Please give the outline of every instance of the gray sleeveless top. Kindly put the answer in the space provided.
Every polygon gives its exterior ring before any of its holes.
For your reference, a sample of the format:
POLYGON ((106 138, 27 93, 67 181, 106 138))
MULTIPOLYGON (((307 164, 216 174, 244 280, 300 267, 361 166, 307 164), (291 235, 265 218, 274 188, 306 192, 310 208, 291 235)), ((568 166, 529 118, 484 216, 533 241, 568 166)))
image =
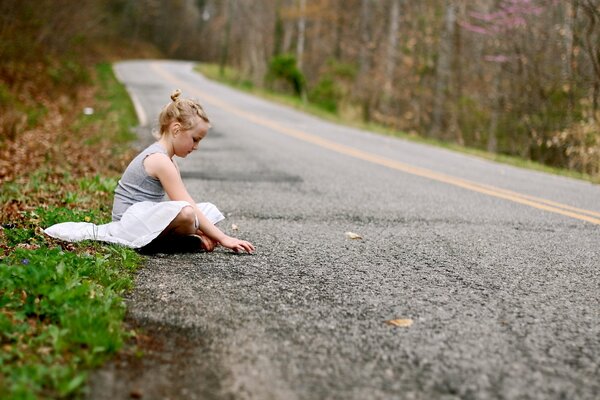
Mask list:
POLYGON ((159 180, 148 175, 144 168, 143 163, 144 159, 148 156, 155 153, 160 153, 168 155, 167 151, 159 144, 155 142, 144 150, 133 159, 124 172, 115 190, 112 213, 112 221, 119 221, 127 209, 136 202, 146 201, 159 202, 163 200, 165 196, 165 192, 159 180))

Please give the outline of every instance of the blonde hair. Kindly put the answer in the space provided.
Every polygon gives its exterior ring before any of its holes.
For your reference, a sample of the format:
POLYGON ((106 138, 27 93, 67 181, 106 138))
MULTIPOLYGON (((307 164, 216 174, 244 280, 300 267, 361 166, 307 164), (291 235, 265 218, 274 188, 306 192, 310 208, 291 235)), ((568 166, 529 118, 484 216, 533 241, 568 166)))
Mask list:
POLYGON ((159 115, 159 125, 160 131, 159 133, 161 137, 168 132, 170 124, 174 122, 179 122, 184 130, 191 129, 195 124, 195 118, 196 116, 200 118, 210 125, 209 119, 202 107, 196 100, 180 98, 182 92, 180 89, 176 89, 171 95, 170 97, 172 101, 169 104, 165 105, 159 115))

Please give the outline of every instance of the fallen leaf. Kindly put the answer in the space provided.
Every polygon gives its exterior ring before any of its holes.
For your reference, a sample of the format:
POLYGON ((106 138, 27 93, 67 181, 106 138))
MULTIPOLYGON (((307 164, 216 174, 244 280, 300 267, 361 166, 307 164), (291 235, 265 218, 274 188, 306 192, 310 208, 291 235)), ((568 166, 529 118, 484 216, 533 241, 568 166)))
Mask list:
POLYGON ((398 327, 409 327, 413 324, 413 320, 411 319, 394 319, 392 320, 386 320, 385 322, 386 324, 398 327))
POLYGON ((237 225, 236 224, 232 224, 231 226, 232 230, 237 231, 239 229, 237 225))
MULTIPOLYGON (((36 244, 24 243, 20 243, 15 247, 30 250, 36 250, 40 248, 40 246, 36 244)), ((29 260, 27 259, 23 259, 21 263, 25 265, 29 264, 29 260)))
POLYGON ((345 234, 348 239, 363 239, 361 235, 351 232, 347 231, 345 234))

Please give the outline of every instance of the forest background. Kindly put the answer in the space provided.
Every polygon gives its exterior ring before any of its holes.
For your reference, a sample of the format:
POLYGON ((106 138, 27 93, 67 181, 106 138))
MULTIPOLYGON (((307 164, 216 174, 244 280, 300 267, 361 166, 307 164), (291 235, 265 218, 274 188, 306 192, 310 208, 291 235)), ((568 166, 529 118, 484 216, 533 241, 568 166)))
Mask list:
POLYGON ((236 68, 241 84, 290 93, 346 118, 379 123, 396 130, 502 154, 512 155, 600 177, 600 5, 598 0, 424 0, 413 2, 405 0, 147 0, 18 1, 8 0, 0 4, 0 137, 5 144, 43 119, 64 97, 71 98, 75 88, 89 80, 88 66, 99 59, 146 55, 195 60, 236 68), (139 51, 154 46, 158 51, 139 51))
POLYGON ((217 77, 232 77, 244 88, 264 88, 293 96, 305 104, 313 104, 347 122, 356 121, 378 124, 412 135, 518 157, 587 174, 590 179, 600 183, 600 0, 207 0, 1 0, 0 5, 0 398, 56 398, 82 393, 88 369, 96 367, 121 348, 128 339, 144 340, 125 326, 121 294, 132 286, 133 272, 141 260, 132 250, 93 243, 73 244, 55 241, 42 233, 42 228, 63 221, 109 222, 113 189, 121 172, 131 157, 135 114, 126 92, 115 78, 109 62, 121 59, 169 57, 216 65, 217 77))

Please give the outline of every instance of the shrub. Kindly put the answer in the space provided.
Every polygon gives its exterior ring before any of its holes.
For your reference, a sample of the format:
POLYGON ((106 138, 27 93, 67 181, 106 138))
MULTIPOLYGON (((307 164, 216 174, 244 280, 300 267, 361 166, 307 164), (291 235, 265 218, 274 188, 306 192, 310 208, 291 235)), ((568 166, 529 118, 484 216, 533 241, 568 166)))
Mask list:
POLYGON ((267 83, 273 85, 282 82, 287 86, 292 88, 294 94, 300 96, 304 90, 305 84, 305 79, 301 71, 298 69, 296 59, 293 55, 284 54, 275 56, 271 59, 266 79, 267 83))
POLYGON ((338 111, 339 104, 347 97, 356 74, 356 66, 349 64, 340 62, 334 59, 330 59, 326 64, 324 70, 320 75, 321 77, 315 86, 309 92, 309 100, 325 110, 335 113, 338 111))

